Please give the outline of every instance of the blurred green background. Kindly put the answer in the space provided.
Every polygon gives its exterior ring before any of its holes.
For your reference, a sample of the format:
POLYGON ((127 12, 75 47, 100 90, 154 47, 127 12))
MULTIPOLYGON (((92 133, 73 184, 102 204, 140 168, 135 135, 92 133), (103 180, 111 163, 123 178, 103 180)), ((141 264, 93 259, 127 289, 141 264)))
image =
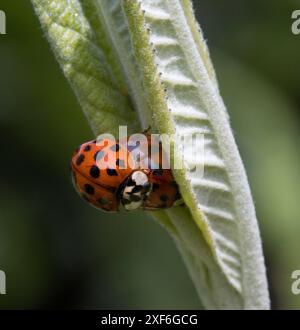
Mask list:
MULTIPOLYGON (((170 237, 161 227, 143 213, 112 215, 102 214, 79 199, 70 182, 69 163, 71 152, 81 142, 92 138, 92 134, 78 104, 50 50, 28 0, 1 0, 0 9, 5 11, 7 18, 7 35, 0 35, 0 138, 1 142, 0 201, 0 268, 7 273, 7 295, 0 295, 0 308, 153 308, 199 308, 200 304, 183 263, 170 237)), ((299 1, 263 1, 255 0, 235 1, 200 0, 194 1, 197 16, 208 42, 219 80, 221 92, 228 107, 235 136, 247 170, 261 228, 273 306, 278 309, 300 308, 300 297, 291 293, 291 272, 300 268, 300 147, 299 121, 300 95, 300 69, 299 65, 300 37, 291 33, 291 12, 300 8, 299 1)))

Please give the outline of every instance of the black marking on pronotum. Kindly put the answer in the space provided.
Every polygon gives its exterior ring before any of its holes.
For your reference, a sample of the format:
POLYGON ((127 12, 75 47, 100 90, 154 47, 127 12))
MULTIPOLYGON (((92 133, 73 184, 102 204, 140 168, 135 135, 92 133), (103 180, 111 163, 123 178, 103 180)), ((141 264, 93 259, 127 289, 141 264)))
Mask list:
POLYGON ((123 205, 127 205, 131 203, 131 200, 127 199, 122 199, 122 203, 123 205))
POLYGON ((130 199, 132 202, 137 202, 141 201, 141 196, 139 195, 132 195, 131 194, 130 199))
POLYGON ((132 179, 130 176, 126 182, 126 186, 129 186, 127 187, 131 186, 135 186, 136 184, 136 182, 132 180, 132 179))
POLYGON ((85 158, 86 157, 82 154, 81 154, 77 157, 76 161, 76 165, 79 166, 81 165, 85 158))
POLYGON ((85 152, 87 152, 91 150, 91 146, 90 145, 86 145, 84 149, 85 152))
POLYGON ((99 178, 100 174, 100 171, 98 167, 94 165, 93 165, 90 170, 90 175, 94 178, 99 178))
POLYGON ((85 184, 84 187, 85 192, 90 195, 93 195, 95 191, 93 186, 92 186, 89 184, 85 184))
POLYGON ((130 193, 131 194, 133 194, 139 192, 143 190, 143 186, 142 185, 138 185, 134 187, 130 193))
POLYGON ((116 170, 114 169, 108 169, 110 168, 106 169, 107 174, 110 176, 118 176, 118 174, 116 170))

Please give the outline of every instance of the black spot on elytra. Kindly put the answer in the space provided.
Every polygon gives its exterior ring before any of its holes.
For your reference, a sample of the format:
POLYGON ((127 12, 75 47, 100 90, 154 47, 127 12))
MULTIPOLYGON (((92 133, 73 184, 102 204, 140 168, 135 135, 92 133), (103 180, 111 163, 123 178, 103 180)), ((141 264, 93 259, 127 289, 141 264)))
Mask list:
POLYGON ((77 157, 76 161, 76 165, 79 166, 81 165, 85 158, 86 157, 82 154, 81 154, 77 157))
POLYGON ((158 176, 162 176, 163 174, 163 170, 161 169, 157 169, 153 170, 153 175, 158 176))
POLYGON ((109 149, 116 152, 119 151, 120 147, 119 144, 116 144, 114 145, 109 149))
POLYGON ((85 192, 90 195, 93 195, 94 193, 94 187, 89 184, 85 184, 84 187, 85 192))
POLYGON ((160 195, 160 200, 163 202, 167 202, 168 198, 168 196, 164 194, 162 195, 160 195))
POLYGON ((136 193, 142 191, 143 187, 144 186, 138 185, 136 186, 132 189, 131 194, 136 193))
POLYGON ((104 151, 100 150, 98 150, 94 155, 94 160, 96 161, 100 161, 104 156, 105 155, 104 151))
POLYGON ((109 176, 118 176, 118 174, 116 170, 114 169, 107 169, 106 171, 109 176))
POLYGON ((108 200, 104 198, 101 198, 96 201, 101 205, 105 205, 108 204, 108 200))
POLYGON ((90 175, 94 178, 98 178, 100 175, 100 171, 98 167, 94 165, 93 165, 90 170, 90 175))
POLYGON ((84 149, 85 152, 87 152, 91 150, 91 146, 90 145, 86 145, 84 149))

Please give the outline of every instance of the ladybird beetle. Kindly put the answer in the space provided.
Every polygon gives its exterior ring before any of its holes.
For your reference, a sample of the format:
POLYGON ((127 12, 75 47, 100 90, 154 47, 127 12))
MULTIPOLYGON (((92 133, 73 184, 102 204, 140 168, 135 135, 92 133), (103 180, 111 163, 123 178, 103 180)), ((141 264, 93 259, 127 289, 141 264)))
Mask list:
POLYGON ((121 140, 107 139, 101 144, 98 139, 84 143, 78 147, 73 154, 71 162, 71 172, 74 185, 79 194, 88 202, 92 205, 102 210, 109 212, 114 212, 118 211, 121 204, 127 210, 143 209, 148 210, 157 210, 171 207, 181 198, 177 184, 170 169, 166 169, 162 168, 162 155, 164 155, 161 142, 154 143, 151 139, 151 135, 146 133, 137 134, 143 137, 142 142, 133 139, 133 145, 128 138, 121 140), (143 150, 143 145, 149 152, 149 154, 143 150))

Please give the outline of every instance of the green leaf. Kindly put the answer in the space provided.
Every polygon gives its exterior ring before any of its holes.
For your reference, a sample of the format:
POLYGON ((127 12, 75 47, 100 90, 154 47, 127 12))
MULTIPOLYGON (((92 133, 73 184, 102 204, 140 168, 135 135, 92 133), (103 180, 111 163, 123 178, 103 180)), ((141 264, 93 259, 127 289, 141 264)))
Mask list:
POLYGON ((56 0, 52 1, 44 0, 34 0, 33 4, 48 38, 49 42, 64 73, 71 85, 95 133, 110 131, 117 133, 119 125, 126 123, 129 127, 129 131, 135 132, 139 126, 126 89, 126 84, 123 79, 120 66, 111 47, 110 39, 106 39, 104 27, 98 17, 95 17, 94 5, 91 1, 87 2, 56 0), (90 4, 82 6, 82 2, 90 4))
POLYGON ((205 308, 269 309, 269 301, 264 262, 255 212, 245 172, 229 126, 228 114, 219 93, 214 71, 202 33, 195 21, 190 1, 181 0, 81 0, 32 0, 56 56, 72 86, 95 133, 104 132, 116 133, 118 125, 129 125, 129 132, 137 132, 150 126, 153 132, 181 135, 199 133, 204 134, 205 157, 194 159, 191 148, 185 148, 183 143, 171 142, 175 161, 181 160, 184 153, 184 169, 172 169, 186 205, 151 214, 171 233, 184 259, 205 308), (195 170, 195 166, 204 166, 204 177, 195 170))

